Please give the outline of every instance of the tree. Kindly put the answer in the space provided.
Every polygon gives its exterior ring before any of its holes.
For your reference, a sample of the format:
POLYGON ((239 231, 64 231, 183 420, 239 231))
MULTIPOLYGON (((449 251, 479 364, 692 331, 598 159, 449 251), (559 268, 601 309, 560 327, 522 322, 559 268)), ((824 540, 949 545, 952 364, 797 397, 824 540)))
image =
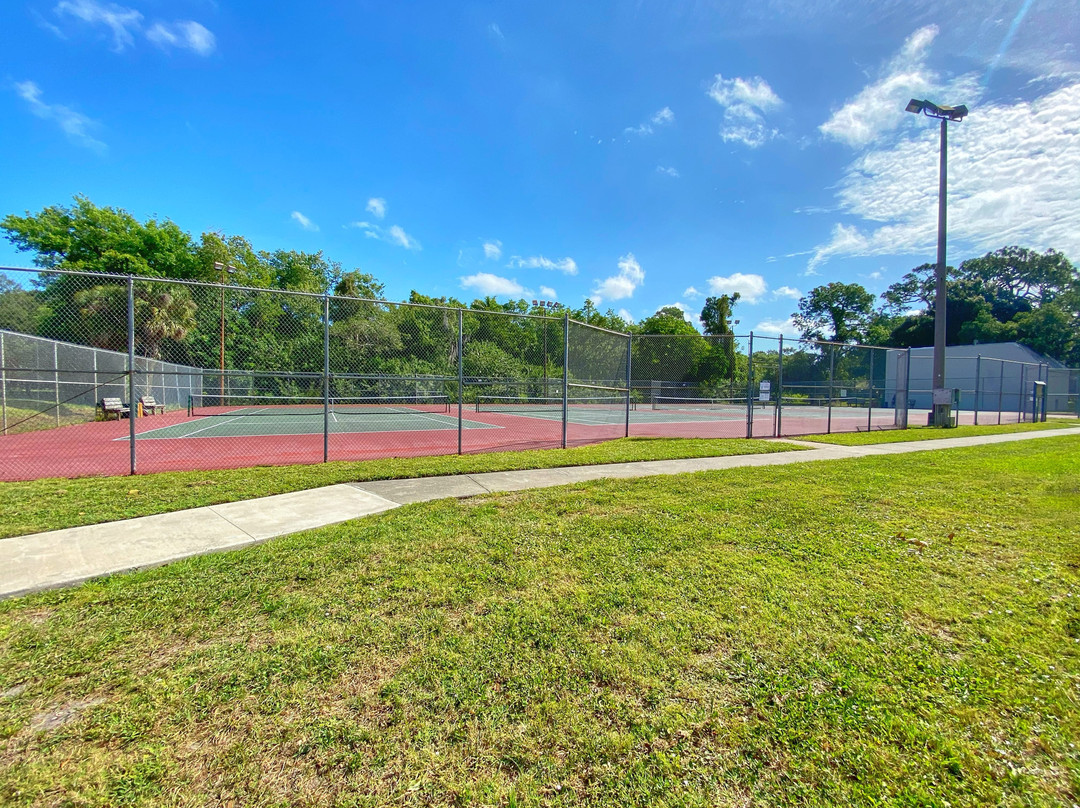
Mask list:
MULTIPOLYGON (((141 283, 134 286, 135 353, 141 356, 160 358, 162 354, 162 344, 167 340, 181 342, 195 325, 195 306, 186 287, 159 283, 141 283)), ((81 331, 91 345, 109 350, 123 352, 127 350, 127 322, 128 296, 126 284, 98 284, 75 294, 74 302, 79 308, 81 331)))
POLYGON ((874 298, 862 285, 833 282, 813 289, 799 301, 798 310, 792 316, 796 325, 807 339, 828 340, 841 343, 864 341, 874 316, 874 298))
POLYGON ((708 297, 705 302, 700 317, 706 335, 721 337, 719 341, 710 342, 709 356, 704 359, 705 375, 713 379, 726 379, 733 382, 736 370, 734 336, 731 326, 733 308, 740 298, 740 293, 729 295, 725 294, 718 297, 708 297))
POLYGON ((644 380, 699 385, 701 364, 708 355, 710 347, 706 339, 686 320, 682 311, 676 307, 664 307, 640 323, 633 343, 632 370, 634 378, 640 381, 644 380))
POLYGON ((725 294, 718 297, 707 297, 700 316, 705 334, 716 336, 726 336, 732 334, 731 323, 733 308, 740 298, 740 294, 737 292, 732 295, 725 294))
POLYGON ((41 320, 47 315, 47 310, 43 305, 37 292, 23 288, 6 275, 0 272, 0 329, 8 330, 28 334, 37 334, 41 320))
POLYGON ((8 239, 18 250, 35 252, 34 263, 39 267, 191 279, 199 276, 199 266, 190 236, 170 220, 159 221, 151 217, 142 223, 125 210, 96 206, 85 196, 76 196, 72 207, 50 206, 36 214, 8 215, 0 223, 8 239))

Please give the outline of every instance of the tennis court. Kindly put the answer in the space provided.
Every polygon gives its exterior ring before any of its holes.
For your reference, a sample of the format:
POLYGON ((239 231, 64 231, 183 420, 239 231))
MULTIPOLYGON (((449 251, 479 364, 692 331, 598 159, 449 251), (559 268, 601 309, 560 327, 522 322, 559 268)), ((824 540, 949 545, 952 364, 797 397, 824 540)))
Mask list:
MULTIPOLYGON (((419 397, 361 397, 345 399, 293 398, 285 399, 262 397, 233 398, 228 404, 206 404, 190 402, 188 408, 190 420, 137 432, 136 440, 154 440, 309 435, 337 434, 443 430, 457 430, 460 425, 455 407, 453 413, 447 396, 419 397)), ((463 430, 499 428, 493 425, 462 419, 460 426, 463 430)))

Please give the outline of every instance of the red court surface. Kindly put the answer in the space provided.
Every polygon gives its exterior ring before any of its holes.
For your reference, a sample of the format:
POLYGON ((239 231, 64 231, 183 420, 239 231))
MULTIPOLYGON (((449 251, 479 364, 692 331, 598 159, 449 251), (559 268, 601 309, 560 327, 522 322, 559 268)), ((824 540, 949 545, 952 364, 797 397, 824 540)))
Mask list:
MULTIPOLYGON (((8 481, 130 474, 128 420, 90 423, 0 437, 0 480, 8 481)), ((188 470, 203 470, 319 463, 323 461, 323 434, 136 439, 136 473, 188 470)), ((329 436, 329 461, 456 454, 459 448, 457 428, 336 433, 329 436)), ((562 421, 511 414, 466 412, 467 421, 492 427, 465 429, 462 433, 461 453, 473 453, 559 447, 562 441, 562 421)), ((710 420, 631 423, 629 435, 649 437, 726 438, 747 437, 744 417, 710 420)), ((833 433, 892 428, 894 415, 891 410, 874 411, 869 421, 865 410, 850 414, 834 410, 831 423, 833 433)), ((624 437, 625 422, 598 425, 567 424, 567 446, 576 446, 624 437)), ((827 421, 820 417, 802 417, 795 413, 781 415, 783 437, 824 433, 827 421)), ((136 420, 138 433, 195 420, 180 411, 136 420)), ((754 417, 753 437, 774 437, 775 421, 772 413, 754 417)), ((980 417, 981 423, 997 423, 997 412, 980 417)), ((962 413, 960 423, 973 423, 973 413, 962 413)), ((913 412, 911 424, 918 423, 913 412)))

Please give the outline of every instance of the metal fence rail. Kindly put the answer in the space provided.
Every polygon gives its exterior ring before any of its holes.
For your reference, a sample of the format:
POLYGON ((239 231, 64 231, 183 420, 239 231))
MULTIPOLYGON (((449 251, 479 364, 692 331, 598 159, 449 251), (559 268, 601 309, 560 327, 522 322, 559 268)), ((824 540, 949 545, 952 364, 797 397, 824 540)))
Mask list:
MULTIPOLYGON (((576 321, 569 316, 391 302, 320 293, 90 273, 3 269, 37 290, 42 307, 34 335, 0 330, 0 480, 285 464, 571 446, 625 436, 698 437, 764 437, 904 427, 924 416, 919 368, 908 351, 748 335, 629 335, 576 321), (130 418, 102 406, 103 399, 120 399, 130 418)), ((1046 382, 1048 411, 1080 416, 1079 371, 980 359, 970 377, 956 376, 962 418, 983 423, 1031 418, 1031 382, 1046 382)))

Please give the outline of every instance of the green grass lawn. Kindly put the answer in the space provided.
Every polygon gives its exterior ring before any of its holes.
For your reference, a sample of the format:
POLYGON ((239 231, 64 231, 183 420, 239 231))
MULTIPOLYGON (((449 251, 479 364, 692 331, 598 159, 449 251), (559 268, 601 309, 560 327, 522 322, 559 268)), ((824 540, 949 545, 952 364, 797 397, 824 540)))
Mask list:
POLYGON ((617 481, 422 504, 228 553, 0 603, 0 803, 7 805, 516 805, 800 805, 1005 806, 1073 805, 1080 791, 1080 437, 903 455, 617 481))
POLYGON ((754 454, 798 450, 794 445, 760 440, 627 438, 578 448, 412 458, 394 458, 366 461, 209 471, 169 472, 131 477, 101 477, 0 483, 0 538, 206 506, 348 482, 637 461, 754 454))
POLYGON ((1080 427, 1080 419, 1063 419, 1037 423, 994 425, 961 425, 954 428, 943 429, 920 426, 912 426, 905 430, 882 430, 878 431, 800 436, 795 439, 815 442, 842 445, 864 445, 899 442, 942 439, 1036 431, 1060 428, 1080 427))

